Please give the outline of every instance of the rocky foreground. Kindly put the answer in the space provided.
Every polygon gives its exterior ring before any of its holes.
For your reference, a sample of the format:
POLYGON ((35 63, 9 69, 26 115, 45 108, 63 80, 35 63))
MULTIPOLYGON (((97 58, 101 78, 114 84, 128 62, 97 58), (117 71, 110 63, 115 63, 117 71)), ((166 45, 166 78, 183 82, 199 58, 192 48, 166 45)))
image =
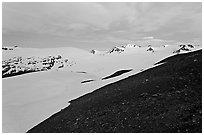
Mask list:
POLYGON ((28 131, 36 133, 43 132, 64 132, 62 133, 71 132, 85 132, 83 133, 96 132, 100 133, 103 132, 113 132, 120 133, 118 132, 151 133, 161 132, 166 133, 201 133, 202 131, 202 50, 190 52, 191 53, 180 54, 167 58, 157 63, 162 65, 146 70, 140 73, 98 89, 90 93, 76 99, 69 101, 71 104, 67 107, 28 131))

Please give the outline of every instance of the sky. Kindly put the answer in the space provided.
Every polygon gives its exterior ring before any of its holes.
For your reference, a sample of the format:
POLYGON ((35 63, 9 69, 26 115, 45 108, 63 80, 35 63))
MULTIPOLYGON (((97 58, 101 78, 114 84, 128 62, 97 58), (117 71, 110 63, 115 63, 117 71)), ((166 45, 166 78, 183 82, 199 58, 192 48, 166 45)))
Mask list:
POLYGON ((184 43, 194 43, 201 44, 202 36, 202 2, 180 2, 182 3, 174 2, 165 2, 161 3, 157 2, 117 2, 99 3, 87 2, 83 3, 79 2, 75 3, 67 2, 62 3, 52 2, 27 2, 29 3, 21 2, 3 2, 2 7, 2 38, 3 46, 12 46, 17 45, 21 47, 43 48, 58 47, 75 47, 87 49, 96 48, 101 49, 129 43, 139 43, 148 42, 148 44, 155 43, 169 44, 184 43))

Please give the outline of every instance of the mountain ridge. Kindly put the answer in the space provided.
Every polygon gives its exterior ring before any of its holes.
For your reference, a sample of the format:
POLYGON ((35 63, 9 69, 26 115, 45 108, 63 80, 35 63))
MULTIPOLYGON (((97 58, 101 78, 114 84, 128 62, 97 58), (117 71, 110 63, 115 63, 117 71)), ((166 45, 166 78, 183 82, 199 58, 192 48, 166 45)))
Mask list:
MULTIPOLYGON (((125 54, 138 53, 138 51, 155 53, 158 51, 162 51, 161 48, 162 47, 166 49, 168 49, 169 45, 164 45, 156 48, 150 45, 146 47, 142 47, 138 45, 134 44, 126 44, 128 45, 123 45, 119 47, 115 46, 110 50, 105 52, 101 52, 96 50, 92 50, 89 52, 83 51, 83 50, 70 47, 67 49, 61 48, 57 48, 57 50, 55 51, 51 50, 50 49, 51 53, 44 54, 44 56, 38 56, 38 51, 39 50, 35 50, 36 54, 35 53, 36 56, 30 54, 27 56, 21 56, 20 57, 21 53, 16 56, 10 57, 9 59, 3 60, 2 69, 2 77, 4 78, 32 72, 46 71, 50 70, 54 68, 57 70, 59 70, 65 67, 69 67, 74 65, 80 62, 77 62, 78 59, 82 59, 86 57, 94 57, 90 55, 92 54, 93 55, 106 56, 114 54, 125 54), (57 56, 60 56, 60 60, 58 60, 57 56), (78 53, 74 53, 75 49, 78 53), (71 51, 66 52, 66 51, 71 49, 71 51), (46 59, 47 62, 45 63, 44 59, 46 59), (32 61, 29 59, 33 59, 32 61), (65 54, 64 56, 62 55, 65 54)), ((182 44, 177 47, 179 48, 171 52, 174 54, 175 52, 176 54, 188 52, 193 50, 196 48, 192 45, 190 44, 184 45, 186 44, 182 44)), ((5 51, 15 51, 15 48, 16 50, 21 52, 22 48, 15 46, 13 47, 8 47, 13 49, 12 50, 8 49, 9 50, 5 50, 6 47, 1 48, 5 51)), ((42 49, 45 52, 44 50, 42 49)))

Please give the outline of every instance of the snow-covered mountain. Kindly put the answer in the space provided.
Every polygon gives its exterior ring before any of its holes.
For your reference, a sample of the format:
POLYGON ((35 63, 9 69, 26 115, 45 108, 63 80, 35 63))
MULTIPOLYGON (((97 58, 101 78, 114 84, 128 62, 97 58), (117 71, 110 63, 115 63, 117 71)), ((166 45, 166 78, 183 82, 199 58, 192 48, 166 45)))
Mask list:
POLYGON ((114 53, 119 53, 119 54, 124 52, 129 49, 134 49, 142 47, 141 46, 134 44, 126 44, 128 45, 123 45, 120 47, 116 46, 112 48, 112 49, 105 53, 109 54, 114 53))
POLYGON ((2 47, 2 50, 9 50, 10 51, 18 48, 18 46, 14 46, 12 47, 2 47))
POLYGON ((73 62, 75 61, 71 61, 67 59, 63 59, 61 55, 57 55, 57 56, 38 57, 34 56, 32 57, 22 58, 21 56, 10 58, 12 59, 4 60, 2 62, 2 76, 5 77, 26 73, 32 72, 45 71, 53 69, 57 69, 56 70, 69 66, 72 66, 77 63, 73 62))
POLYGON ((92 50, 90 51, 92 54, 96 54, 97 52, 97 50, 92 50))
POLYGON ((117 46, 114 47, 110 50, 105 53, 108 54, 118 54, 123 53, 128 51, 126 50, 132 50, 137 49, 142 47, 140 45, 132 44, 126 44, 128 45, 123 45, 119 47, 117 46))
POLYGON ((109 51, 108 50, 107 54, 115 53, 119 53, 119 54, 125 51, 125 48, 121 47, 114 47, 109 51))
POLYGON ((187 52, 194 50, 195 47, 193 45, 189 44, 185 45, 186 44, 180 44, 182 45, 178 45, 181 47, 172 53, 176 53, 187 52))
MULTIPOLYGON (((91 57, 91 55, 88 51, 80 50, 82 49, 68 47, 62 48, 51 48, 47 49, 47 48, 42 49, 28 48, 22 48, 18 47, 18 49, 15 49, 11 51, 10 49, 5 50, 3 46, 2 51, 2 55, 3 53, 2 60, 2 73, 3 77, 5 77, 22 74, 32 72, 46 71, 53 70, 61 70, 59 69, 70 67, 74 65, 78 62, 81 63, 82 60, 82 64, 85 58, 91 57)), ((8 48, 12 48, 14 47, 10 47, 8 48)))
POLYGON ((37 124, 68 105, 67 101, 76 98, 103 86, 125 78, 129 76, 143 71, 146 69, 156 66, 155 63, 166 57, 178 54, 173 51, 183 50, 179 52, 187 52, 195 50, 199 48, 198 46, 189 46, 191 45, 179 46, 167 45, 158 47, 152 46, 142 46, 131 44, 120 46, 107 51, 99 51, 95 50, 91 52, 71 47, 42 49, 24 48, 19 47, 12 50, 8 50, 2 49, 2 69, 3 75, 13 73, 33 70, 36 72, 19 76, 7 77, 2 79, 2 93, 3 101, 2 99, 3 131, 6 132, 25 132, 37 124))
POLYGON ((154 53, 152 52, 154 52, 154 48, 150 45, 149 45, 146 51, 154 53))
POLYGON ((103 53, 103 55, 112 54, 121 54, 125 53, 127 54, 131 52, 136 53, 139 51, 144 51, 146 49, 147 52, 151 52, 154 53, 155 51, 162 50, 165 48, 165 50, 169 50, 173 51, 170 53, 180 53, 192 51, 198 48, 199 48, 199 46, 195 46, 190 44, 172 45, 168 45, 154 46, 151 45, 145 46, 142 47, 142 46, 134 44, 126 44, 128 45, 116 46, 112 48, 112 49, 105 52, 94 50, 91 51, 92 54, 98 54, 102 55, 103 53))
POLYGON ((121 47, 128 48, 140 48, 141 46, 140 45, 132 44, 128 44, 124 46, 121 47))
POLYGON ((81 64, 82 63, 90 63, 85 61, 88 60, 86 59, 93 57, 90 53, 96 55, 103 56, 117 54, 131 54, 151 52, 152 53, 156 53, 159 51, 171 51, 166 55, 168 56, 170 52, 175 53, 177 53, 175 54, 188 52, 196 49, 197 48, 190 44, 184 45, 186 44, 182 44, 177 46, 173 46, 163 45, 159 47, 154 47, 150 45, 146 47, 142 47, 138 45, 134 44, 126 44, 128 45, 123 45, 120 47, 113 47, 111 50, 104 52, 103 51, 91 50, 89 54, 88 52, 82 50, 73 48, 49 49, 44 49, 44 51, 40 50, 24 48, 22 48, 16 47, 18 46, 10 47, 4 47, 2 48, 3 52, 2 71, 3 78, 4 77, 6 77, 21 74, 32 72, 46 71, 51 70, 58 70, 68 68, 76 64, 77 63, 81 64), (6 57, 7 55, 7 58, 3 58, 6 57), (18 50, 14 50, 17 49, 18 48, 18 50))

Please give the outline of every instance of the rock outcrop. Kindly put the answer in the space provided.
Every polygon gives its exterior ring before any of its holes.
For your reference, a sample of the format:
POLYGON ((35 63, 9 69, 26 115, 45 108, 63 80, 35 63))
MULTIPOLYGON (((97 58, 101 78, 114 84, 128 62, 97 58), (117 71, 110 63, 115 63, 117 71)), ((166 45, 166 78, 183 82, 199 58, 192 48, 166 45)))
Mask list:
POLYGON ((45 71, 50 70, 53 68, 58 69, 62 68, 66 66, 71 66, 75 64, 73 61, 69 61, 68 59, 63 59, 61 55, 56 55, 58 56, 48 56, 43 58, 39 57, 30 57, 26 58, 20 57, 13 57, 12 59, 4 60, 2 63, 2 78, 7 77, 22 74, 32 72, 45 71))

